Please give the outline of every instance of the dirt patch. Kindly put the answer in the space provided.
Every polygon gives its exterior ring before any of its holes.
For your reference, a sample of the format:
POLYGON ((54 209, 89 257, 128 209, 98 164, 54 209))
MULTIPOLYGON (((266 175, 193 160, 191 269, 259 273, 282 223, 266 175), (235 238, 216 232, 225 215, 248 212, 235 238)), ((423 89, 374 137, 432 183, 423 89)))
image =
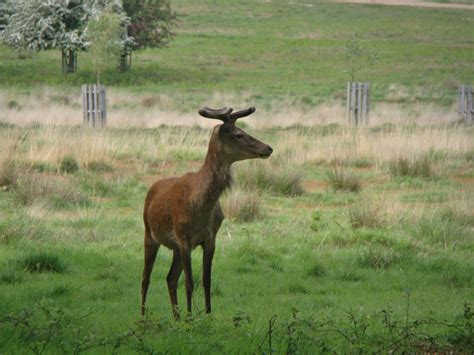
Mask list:
POLYGON ((364 4, 387 5, 392 6, 409 6, 431 8, 458 9, 463 9, 474 10, 474 5, 464 4, 446 3, 442 3, 426 2, 419 0, 357 0, 332 0, 335 2, 349 3, 364 4))

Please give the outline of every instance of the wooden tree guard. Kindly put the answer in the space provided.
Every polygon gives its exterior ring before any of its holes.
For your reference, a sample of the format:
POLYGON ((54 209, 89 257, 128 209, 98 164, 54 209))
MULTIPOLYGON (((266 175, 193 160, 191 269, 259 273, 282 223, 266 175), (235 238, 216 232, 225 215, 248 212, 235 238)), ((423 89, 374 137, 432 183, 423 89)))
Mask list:
POLYGON ((106 104, 106 97, 105 88, 100 85, 82 85, 83 111, 83 124, 86 126, 101 128, 106 126, 107 121, 106 104))
POLYGON ((370 98, 370 83, 367 82, 363 83, 351 82, 347 82, 347 104, 348 118, 350 123, 356 125, 364 123, 362 122, 368 123, 369 116, 370 98))
POLYGON ((473 94, 473 85, 461 85, 459 88, 458 111, 459 115, 464 119, 466 123, 474 123, 474 117, 473 94))

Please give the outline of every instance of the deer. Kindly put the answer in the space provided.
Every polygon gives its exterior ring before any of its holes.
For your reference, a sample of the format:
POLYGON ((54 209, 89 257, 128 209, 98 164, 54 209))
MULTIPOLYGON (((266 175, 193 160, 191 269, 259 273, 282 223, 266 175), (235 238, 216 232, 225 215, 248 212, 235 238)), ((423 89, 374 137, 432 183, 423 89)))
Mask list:
POLYGON ((145 303, 151 275, 158 250, 162 245, 172 250, 173 254, 171 266, 166 278, 173 315, 177 321, 180 317, 177 295, 177 286, 180 275, 184 271, 187 306, 188 315, 191 315, 194 284, 192 271, 191 252, 200 245, 203 251, 202 283, 204 291, 205 313, 211 313, 211 271, 215 248, 216 235, 224 219, 224 215, 219 200, 223 192, 231 186, 233 181, 231 167, 234 162, 259 158, 264 159, 269 158, 273 151, 270 146, 251 136, 235 124, 238 119, 250 115, 257 110, 253 107, 235 112, 231 108, 213 109, 204 107, 197 112, 205 118, 219 120, 223 122, 213 128, 204 163, 199 171, 187 173, 179 177, 170 177, 156 181, 149 190, 144 203, 144 265, 141 288, 141 315, 145 315, 145 303))

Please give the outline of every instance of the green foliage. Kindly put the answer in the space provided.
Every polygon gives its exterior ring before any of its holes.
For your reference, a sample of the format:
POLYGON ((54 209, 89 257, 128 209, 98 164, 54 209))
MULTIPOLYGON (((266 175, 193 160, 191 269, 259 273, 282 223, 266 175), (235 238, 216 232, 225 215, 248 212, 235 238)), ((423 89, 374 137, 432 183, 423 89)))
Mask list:
POLYGON ((134 48, 139 49, 150 47, 152 48, 165 46, 173 37, 172 27, 177 24, 177 17, 176 12, 171 9, 169 0, 123 0, 123 6, 125 11, 130 18, 130 22, 128 26, 128 35, 134 38, 134 48))
POLYGON ((377 53, 373 49, 371 50, 364 48, 361 43, 359 36, 353 35, 345 44, 345 51, 344 55, 346 60, 346 71, 349 76, 349 80, 352 82, 363 80, 364 81, 368 80, 369 78, 368 70, 375 65, 375 64, 379 59, 377 53))
POLYGON ((56 254, 49 252, 40 251, 36 251, 22 257, 19 261, 20 266, 29 272, 44 273, 42 272, 63 273, 65 270, 65 265, 60 256, 56 254))
POLYGON ((109 7, 104 10, 98 17, 90 19, 87 28, 87 40, 90 42, 89 51, 91 55, 93 70, 97 80, 97 83, 100 84, 100 78, 105 69, 112 63, 117 63, 118 60, 124 48, 124 44, 122 40, 125 30, 122 18, 109 7))
POLYGON ((72 156, 64 156, 60 163, 60 170, 62 173, 71 174, 76 173, 79 169, 79 165, 76 159, 72 156))

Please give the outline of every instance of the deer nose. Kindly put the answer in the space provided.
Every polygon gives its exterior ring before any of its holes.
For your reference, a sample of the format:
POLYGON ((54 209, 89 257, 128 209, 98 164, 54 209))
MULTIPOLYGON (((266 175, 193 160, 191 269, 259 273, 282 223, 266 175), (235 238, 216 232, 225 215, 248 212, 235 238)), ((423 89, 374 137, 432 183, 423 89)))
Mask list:
POLYGON ((273 152, 273 150, 271 146, 267 145, 267 149, 271 152, 273 152))

